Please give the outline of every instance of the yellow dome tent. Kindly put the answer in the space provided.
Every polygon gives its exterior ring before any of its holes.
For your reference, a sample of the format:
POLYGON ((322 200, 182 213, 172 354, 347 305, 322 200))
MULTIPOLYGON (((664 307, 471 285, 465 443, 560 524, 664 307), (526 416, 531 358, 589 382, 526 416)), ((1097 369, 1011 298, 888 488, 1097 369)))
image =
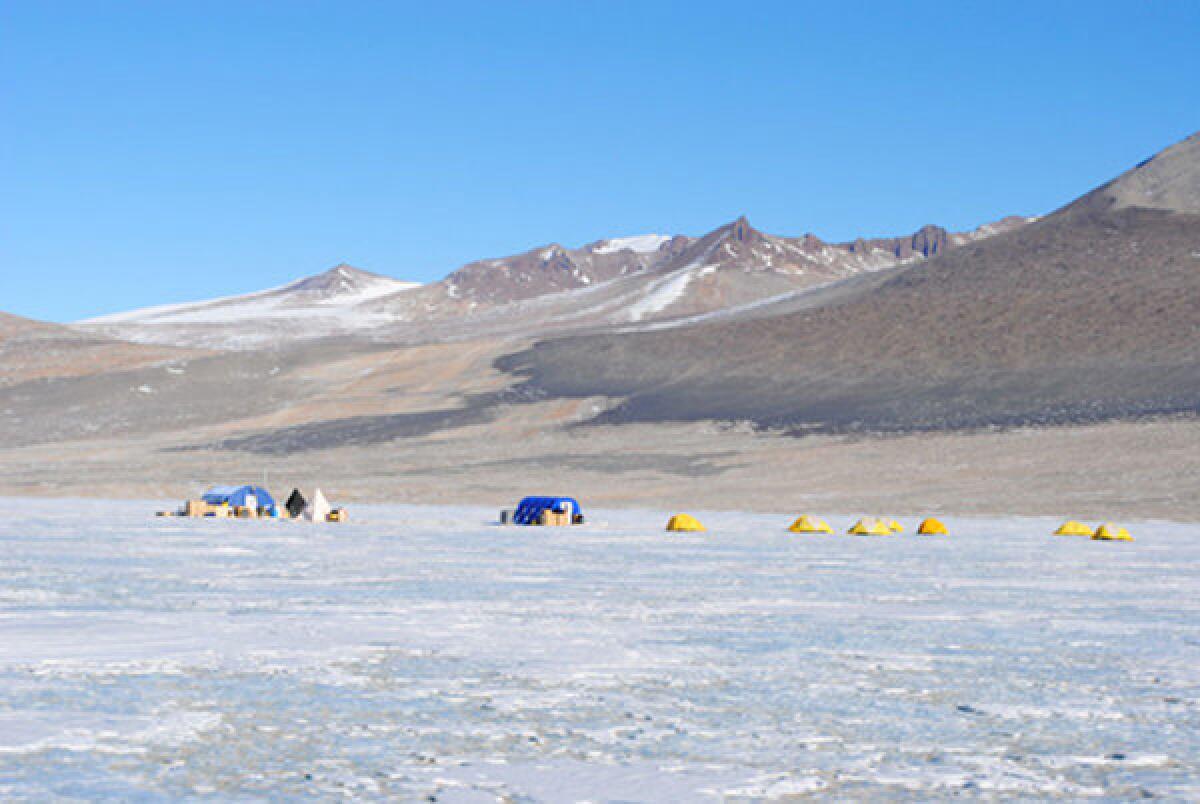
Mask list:
POLYGON ((802 515, 789 527, 789 531, 795 533, 825 533, 832 534, 833 530, 828 523, 819 518, 802 515))
POLYGON ((948 535, 948 530, 944 524, 939 520, 935 518, 927 518, 920 523, 917 533, 925 535, 948 535))
POLYGON ((888 528, 891 532, 900 533, 904 532, 904 528, 902 524, 896 520, 892 519, 886 523, 888 528))
POLYGON ((1122 541, 1133 541, 1133 538, 1127 529, 1117 526, 1112 523, 1104 523, 1098 527, 1091 538, 1095 540, 1122 541))
POLYGON ((1093 536, 1093 529, 1085 524, 1075 520, 1068 520, 1061 525, 1058 529, 1054 531, 1054 535, 1081 536, 1093 536))
POLYGON ((883 520, 863 518, 847 531, 848 534, 863 535, 891 535, 892 532, 883 520))
POLYGON ((694 516, 686 514, 678 514, 670 517, 666 527, 666 531, 683 532, 702 532, 707 530, 694 516))

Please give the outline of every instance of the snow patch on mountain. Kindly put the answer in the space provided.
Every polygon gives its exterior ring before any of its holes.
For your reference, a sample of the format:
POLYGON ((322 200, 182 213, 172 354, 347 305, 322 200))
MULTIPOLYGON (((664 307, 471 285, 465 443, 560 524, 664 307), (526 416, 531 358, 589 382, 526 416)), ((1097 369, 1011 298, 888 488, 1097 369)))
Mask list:
POLYGON ((216 323, 275 318, 301 318, 334 316, 351 318, 359 315, 352 308, 365 302, 420 287, 419 283, 406 282, 372 274, 342 265, 324 274, 299 280, 282 286, 239 296, 230 296, 201 301, 157 306, 89 319, 79 323, 86 326, 125 323, 216 323))
POLYGON ((647 234, 635 236, 610 239, 605 241, 600 245, 592 249, 595 254, 610 254, 624 250, 628 250, 638 253, 652 253, 658 251, 662 245, 672 239, 670 236, 657 234, 647 234))
POLYGON ((133 322, 149 322, 166 320, 199 308, 229 304, 253 304, 257 299, 288 290, 294 283, 247 294, 219 297, 206 300, 158 305, 90 318, 77 322, 79 326, 114 324, 133 322))
POLYGON ((422 286, 356 269, 346 265, 340 265, 326 272, 263 291, 202 301, 157 306, 89 319, 74 325, 76 329, 139 343, 178 344, 207 348, 241 350, 259 348, 291 341, 359 333, 390 324, 392 316, 363 307, 369 302, 410 292, 422 286))
POLYGON ((325 306, 350 306, 397 293, 421 287, 421 283, 410 282, 391 279, 386 277, 374 276, 365 281, 355 281, 342 269, 336 269, 342 278, 336 291, 315 303, 325 306))
POLYGON ((628 320, 632 322, 641 321, 644 317, 661 312, 682 298, 689 284, 698 276, 703 276, 716 270, 716 266, 705 266, 691 264, 650 284, 645 292, 645 296, 627 309, 628 320))

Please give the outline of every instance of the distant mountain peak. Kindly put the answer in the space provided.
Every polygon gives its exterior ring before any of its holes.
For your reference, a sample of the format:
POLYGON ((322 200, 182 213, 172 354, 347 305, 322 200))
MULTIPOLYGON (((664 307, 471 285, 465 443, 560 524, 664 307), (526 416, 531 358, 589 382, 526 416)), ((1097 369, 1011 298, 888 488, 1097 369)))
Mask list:
POLYGON ((326 271, 297 281, 285 286, 284 290, 298 291, 307 293, 336 295, 344 293, 359 291, 369 287, 384 287, 394 284, 397 291, 409 285, 383 275, 367 271, 345 263, 340 263, 326 271))
POLYGON ((759 233, 751 226, 748 219, 745 215, 741 215, 735 220, 731 226, 731 233, 733 238, 741 242, 747 242, 759 233))
POLYGON ((554 260, 559 257, 563 256, 564 250, 562 246, 557 243, 551 243, 546 246, 538 250, 538 257, 544 262, 549 262, 554 260))
POLYGON ((1140 207, 1192 214, 1200 214, 1200 131, 1149 158, 1099 190, 1113 200, 1116 207, 1140 207))
POLYGON ((341 262, 317 276, 338 276, 349 279, 391 279, 384 275, 366 270, 347 263, 341 262))

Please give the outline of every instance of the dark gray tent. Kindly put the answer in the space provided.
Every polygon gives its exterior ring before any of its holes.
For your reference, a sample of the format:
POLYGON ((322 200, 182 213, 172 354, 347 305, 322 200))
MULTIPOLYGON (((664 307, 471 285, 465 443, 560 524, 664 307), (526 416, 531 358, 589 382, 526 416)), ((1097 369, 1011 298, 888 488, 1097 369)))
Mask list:
POLYGON ((307 507, 307 501, 298 489, 294 489, 284 506, 292 518, 297 518, 301 516, 307 507))

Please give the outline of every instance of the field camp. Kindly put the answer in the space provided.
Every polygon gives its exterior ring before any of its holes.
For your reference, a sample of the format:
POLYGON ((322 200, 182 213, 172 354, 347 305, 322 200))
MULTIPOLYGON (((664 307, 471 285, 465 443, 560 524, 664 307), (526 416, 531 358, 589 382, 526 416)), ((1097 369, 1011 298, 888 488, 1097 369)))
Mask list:
POLYGON ((279 506, 272 495, 263 486, 249 485, 212 486, 199 498, 186 500, 181 508, 175 511, 161 510, 156 513, 160 517, 270 519, 316 522, 345 522, 349 516, 344 508, 333 508, 320 488, 314 489, 310 499, 305 497, 299 489, 293 489, 283 506, 279 506))
MULTIPOLYGON (((321 489, 315 489, 310 499, 294 488, 283 506, 279 506, 272 495, 263 487, 252 485, 213 486, 198 499, 189 499, 177 511, 157 511, 159 517, 260 519, 278 519, 313 522, 347 522, 349 517, 345 508, 331 506, 321 489)), ((581 526, 587 523, 582 506, 574 496, 531 495, 522 498, 513 509, 501 509, 496 524, 541 527, 560 527, 581 526)), ((1068 519, 1052 531, 1053 535, 1086 537, 1096 541, 1135 541, 1127 527, 1105 521, 1093 527, 1074 519, 1068 519)), ((856 518, 843 532, 847 535, 872 536, 892 536, 905 533, 907 529, 896 517, 867 517, 856 518)), ((790 533, 831 535, 837 533, 825 518, 802 513, 785 528, 790 533)), ((669 517, 664 528, 666 532, 687 533, 705 533, 709 530, 695 515, 677 512, 669 517)), ((925 516, 913 526, 912 533, 922 536, 950 536, 951 532, 941 519, 925 516)))

